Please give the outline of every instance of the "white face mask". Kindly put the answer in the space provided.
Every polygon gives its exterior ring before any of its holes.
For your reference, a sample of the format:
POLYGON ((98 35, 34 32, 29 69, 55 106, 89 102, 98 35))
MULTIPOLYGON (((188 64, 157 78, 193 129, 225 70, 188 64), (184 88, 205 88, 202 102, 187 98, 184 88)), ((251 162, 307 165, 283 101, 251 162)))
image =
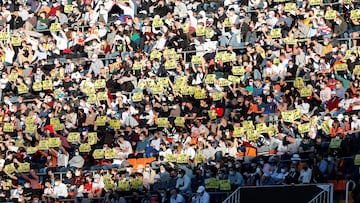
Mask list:
POLYGON ((285 173, 285 169, 281 169, 281 173, 285 173))
POLYGON ((79 156, 79 152, 75 152, 75 156, 79 156))
POLYGON ((75 174, 75 176, 80 176, 80 172, 78 171, 76 171, 75 174))
POLYGON ((297 170, 295 168, 291 168, 291 171, 294 172, 297 170))

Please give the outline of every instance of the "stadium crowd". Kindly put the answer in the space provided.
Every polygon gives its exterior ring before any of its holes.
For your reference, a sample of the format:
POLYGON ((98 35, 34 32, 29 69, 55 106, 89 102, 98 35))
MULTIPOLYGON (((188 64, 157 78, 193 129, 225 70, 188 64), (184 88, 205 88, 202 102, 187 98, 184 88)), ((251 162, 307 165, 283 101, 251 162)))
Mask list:
MULTIPOLYGON (((211 196, 212 192, 230 193, 240 186, 254 186, 323 183, 333 180, 353 180, 359 184, 360 146, 360 71, 359 50, 360 17, 359 4, 351 0, 332 1, 304 0, 292 1, 238 0, 64 0, 60 1, 20 0, 0 1, 0 73, 0 96, 0 202, 38 203, 63 202, 122 202, 198 203, 221 202, 220 196, 211 196)), ((355 202, 360 202, 359 188, 355 187, 353 194, 355 202)))

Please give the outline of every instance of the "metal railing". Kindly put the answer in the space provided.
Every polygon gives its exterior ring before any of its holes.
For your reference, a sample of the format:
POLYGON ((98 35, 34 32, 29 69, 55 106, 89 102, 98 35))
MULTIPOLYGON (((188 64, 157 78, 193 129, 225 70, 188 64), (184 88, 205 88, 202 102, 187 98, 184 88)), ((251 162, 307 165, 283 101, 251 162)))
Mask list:
POLYGON ((321 192, 310 201, 308 202, 311 203, 333 203, 333 193, 334 189, 332 184, 322 184, 317 186, 323 189, 321 192))
POLYGON ((354 188, 356 185, 356 184, 353 180, 349 180, 346 185, 346 191, 345 196, 346 194, 345 199, 345 203, 349 203, 349 192, 350 188, 348 187, 350 187, 350 183, 354 184, 353 185, 354 188))
POLYGON ((241 187, 238 187, 235 191, 224 200, 223 203, 240 203, 240 199, 241 187))

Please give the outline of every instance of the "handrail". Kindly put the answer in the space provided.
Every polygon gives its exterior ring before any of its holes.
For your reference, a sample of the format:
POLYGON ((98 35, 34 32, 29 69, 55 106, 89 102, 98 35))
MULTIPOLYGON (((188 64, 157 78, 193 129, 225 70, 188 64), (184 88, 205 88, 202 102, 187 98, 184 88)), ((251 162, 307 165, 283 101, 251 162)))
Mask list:
POLYGON ((222 203, 233 203, 240 202, 240 191, 241 187, 238 187, 234 192, 225 199, 222 203))
POLYGON ((353 188, 356 184, 353 180, 348 180, 346 186, 346 191, 345 195, 346 195, 345 199, 345 203, 349 203, 349 189, 350 183, 354 184, 353 188))

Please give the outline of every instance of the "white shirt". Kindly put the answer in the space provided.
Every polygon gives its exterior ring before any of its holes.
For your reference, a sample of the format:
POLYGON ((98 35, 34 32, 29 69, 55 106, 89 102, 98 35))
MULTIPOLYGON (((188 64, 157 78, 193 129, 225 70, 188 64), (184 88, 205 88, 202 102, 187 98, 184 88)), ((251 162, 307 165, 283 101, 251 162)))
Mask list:
POLYGON ((301 170, 299 178, 299 182, 302 183, 310 183, 312 175, 312 171, 309 167, 306 172, 303 168, 303 170, 301 170))
POLYGON ((152 146, 158 151, 160 150, 161 138, 157 138, 159 139, 153 139, 150 144, 152 146))
POLYGON ((13 62, 13 58, 15 54, 15 51, 9 48, 5 48, 4 50, 5 54, 5 62, 12 64, 13 62))
POLYGON ((57 187, 56 184, 54 188, 54 193, 56 197, 60 197, 61 196, 66 198, 68 195, 68 191, 66 185, 64 183, 60 183, 57 187))
POLYGON ((202 195, 198 194, 195 196, 195 203, 209 203, 210 201, 210 197, 208 193, 206 192, 205 191, 202 195))
POLYGON ((69 155, 67 154, 62 154, 58 153, 57 156, 58 160, 57 158, 57 166, 62 166, 67 167, 69 160, 69 155))
POLYGON ((133 19, 134 17, 134 4, 132 0, 130 0, 129 2, 128 0, 129 6, 125 6, 121 4, 117 4, 123 11, 124 15, 130 15, 133 19))
POLYGON ((189 157, 189 158, 193 160, 194 159, 196 154, 195 150, 191 147, 190 147, 184 150, 185 155, 186 153, 189 157))
POLYGON ((128 150, 124 153, 131 153, 129 154, 133 153, 132 147, 130 143, 130 142, 125 140, 124 143, 120 143, 119 145, 121 150, 128 150))

